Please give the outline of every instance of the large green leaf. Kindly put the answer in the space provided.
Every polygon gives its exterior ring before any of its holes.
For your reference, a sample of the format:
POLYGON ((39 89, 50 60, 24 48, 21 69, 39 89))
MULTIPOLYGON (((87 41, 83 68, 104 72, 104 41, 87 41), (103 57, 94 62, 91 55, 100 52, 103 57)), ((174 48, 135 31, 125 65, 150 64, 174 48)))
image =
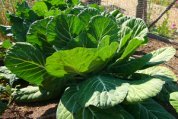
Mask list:
POLYGON ((48 12, 48 8, 45 2, 39 1, 40 2, 35 2, 35 3, 32 8, 33 11, 39 16, 44 16, 45 13, 48 12))
POLYGON ((85 28, 84 24, 77 16, 71 15, 60 15, 56 17, 48 24, 47 31, 47 40, 52 44, 59 48, 65 47, 67 45, 69 41, 74 40, 74 38, 80 34, 84 29, 85 28))
POLYGON ((176 51, 173 47, 164 47, 166 48, 161 48, 157 50, 150 53, 151 54, 153 55, 149 62, 145 65, 146 68, 149 67, 161 64, 168 61, 175 55, 176 51))
POLYGON ((90 34, 94 37, 97 42, 101 42, 100 41, 105 35, 109 35, 110 36, 112 41, 117 41, 118 39, 118 38, 117 34, 119 30, 115 21, 114 22, 111 18, 102 16, 96 16, 92 18, 89 25, 89 34, 90 34))
POLYGON ((141 45, 145 43, 145 39, 141 37, 137 37, 135 38, 130 40, 123 53, 120 58, 116 61, 116 65, 117 64, 125 60, 131 56, 136 50, 137 48, 141 46, 141 45))
POLYGON ((178 79, 174 73, 168 68, 163 66, 155 66, 153 67, 152 67, 142 70, 137 71, 137 73, 146 74, 154 77, 157 78, 161 79, 165 81, 177 81, 178 79))
POLYGON ((162 90, 156 97, 157 100, 164 103, 168 103, 169 102, 170 94, 173 92, 178 91, 178 87, 177 82, 169 82, 171 81, 167 82, 166 83, 163 88, 162 90))
POLYGON ((91 106, 87 108, 82 109, 81 114, 77 114, 79 115, 77 119, 134 119, 134 117, 124 109, 120 106, 119 105, 111 108, 105 109, 100 109, 96 107, 92 106, 91 106))
POLYGON ((112 107, 122 102, 125 98, 127 94, 129 88, 129 84, 128 83, 124 83, 122 80, 116 79, 110 76, 102 76, 98 75, 100 76, 95 76, 83 82, 80 86, 78 99, 78 103, 82 105, 82 107, 88 107, 91 105, 101 108, 107 108, 112 107))
POLYGON ((14 98, 15 101, 20 102, 32 102, 43 101, 57 98, 61 97, 62 94, 66 86, 66 81, 68 80, 64 79, 58 79, 54 77, 50 76, 48 74, 44 76, 45 78, 43 82, 42 81, 42 86, 28 86, 24 88, 16 89, 13 90, 13 94, 12 94, 14 98))
POLYGON ((113 43, 109 46, 108 46, 100 48, 85 48, 79 47, 69 50, 62 50, 55 53, 51 56, 47 58, 46 64, 46 68, 49 73, 54 76, 59 77, 64 77, 64 76, 69 74, 72 75, 83 75, 90 72, 99 70, 103 68, 112 57, 114 54, 117 48, 118 43, 113 43))
POLYGON ((140 75, 144 74, 149 75, 155 78, 157 78, 161 80, 165 81, 165 83, 161 91, 156 97, 157 100, 164 102, 168 102, 170 95, 170 93, 175 91, 178 90, 178 86, 176 85, 176 81, 178 80, 175 74, 169 69, 165 67, 161 66, 156 66, 152 67, 142 70, 137 71, 138 74, 140 75))
POLYGON ((120 42, 120 46, 118 52, 120 57, 121 53, 123 58, 124 55, 124 51, 126 54, 129 50, 131 54, 135 51, 136 47, 137 48, 142 44, 146 43, 147 41, 148 40, 144 37, 147 35, 148 31, 148 29, 146 25, 143 20, 135 18, 131 18, 126 16, 122 17, 121 17, 117 19, 117 22, 121 30, 118 33, 119 40, 120 42), (139 41, 143 41, 141 43, 137 42, 139 41), (127 48, 132 48, 133 46, 133 49, 129 49, 127 48), (139 40, 136 40, 137 39, 139 40))
POLYGON ((89 24, 90 19, 94 16, 98 15, 99 13, 99 11, 97 9, 93 8, 88 8, 84 9, 83 11, 81 11, 79 15, 78 15, 81 20, 87 25, 89 24))
POLYGON ((96 62, 96 58, 97 59, 95 54, 96 50, 94 49, 79 48, 81 47, 70 50, 62 50, 55 53, 51 56, 47 58, 46 63, 46 68, 49 73, 54 76, 59 77, 63 77, 67 74, 81 74, 86 72, 92 68, 94 67, 94 63, 91 62, 96 62))
POLYGON ((47 19, 38 20, 31 24, 30 28, 29 29, 26 38, 27 36, 27 42, 29 42, 33 44, 39 44, 37 45, 42 46, 43 42, 45 42, 47 40, 46 37, 46 32, 48 23, 53 19, 51 18, 45 18, 47 19))
POLYGON ((122 23, 122 28, 127 27, 129 27, 133 32, 132 33, 132 37, 130 38, 140 37, 144 38, 146 35, 147 37, 148 29, 145 23, 142 19, 138 18, 131 18, 122 23))
POLYGON ((170 104, 173 106, 177 113, 178 113, 178 91, 176 92, 174 92, 170 94, 170 104))
POLYGON ((81 107, 76 100, 76 99, 78 96, 78 87, 70 86, 72 87, 67 88, 62 97, 60 102, 58 106, 56 115, 57 119, 73 119, 77 116, 76 115, 81 108, 81 107))
POLYGON ((7 52, 5 59, 5 64, 8 69, 13 73, 17 75, 18 77, 22 78, 27 81, 33 84, 35 84, 40 85, 44 78, 43 76, 47 73, 44 66, 45 64, 45 60, 43 55, 39 49, 28 43, 19 43, 21 42, 17 43, 7 52))
POLYGON ((79 87, 75 87, 71 86, 71 87, 67 89, 64 93, 58 106, 57 113, 56 112, 57 119, 112 119, 122 119, 124 116, 124 119, 133 119, 132 115, 131 115, 125 110, 120 106, 117 106, 106 109, 102 109, 92 106, 90 106, 86 108, 82 108, 77 101, 78 97, 78 90, 80 89, 79 87))
POLYGON ((11 30, 13 34, 14 40, 17 42, 22 42, 26 41, 26 34, 28 30, 30 23, 25 21, 20 17, 18 17, 12 14, 9 14, 8 16, 12 24, 11 30))
POLYGON ((130 85, 128 93, 126 99, 127 102, 131 103, 135 103, 143 101, 147 99, 155 96, 161 91, 163 86, 165 82, 160 79, 152 77, 146 76, 145 77, 139 80, 134 79, 136 80, 134 81, 129 81, 130 85))
POLYGON ((53 55, 51 54, 55 52, 55 50, 50 43, 47 42, 47 37, 46 32, 48 24, 52 19, 53 18, 45 18, 47 19, 38 20, 31 24, 30 28, 29 29, 26 38, 27 36, 27 42, 29 42, 33 44, 33 45, 37 45, 36 44, 40 46, 40 47, 43 51, 46 56, 48 56, 53 55))
POLYGON ((153 56, 150 54, 151 55, 147 55, 140 58, 138 58, 125 62, 122 64, 111 65, 109 70, 111 70, 111 72, 119 74, 124 76, 128 76, 132 74, 143 67, 151 58, 153 56))
POLYGON ((124 107, 128 112, 132 114, 135 119, 175 119, 175 117, 174 117, 169 113, 160 105, 156 102, 153 100, 151 99, 140 103, 125 105, 124 106, 124 107))

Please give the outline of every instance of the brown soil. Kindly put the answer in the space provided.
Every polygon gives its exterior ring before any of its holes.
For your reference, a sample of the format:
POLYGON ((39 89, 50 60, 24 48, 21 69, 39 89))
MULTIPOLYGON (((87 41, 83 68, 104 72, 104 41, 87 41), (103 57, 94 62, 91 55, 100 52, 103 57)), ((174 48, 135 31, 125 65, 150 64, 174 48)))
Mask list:
MULTIPOLYGON (((35 118, 42 119, 55 119, 55 115, 57 107, 58 101, 56 100, 52 100, 54 101, 40 103, 36 103, 22 104, 19 103, 19 104, 14 103, 6 110, 2 116, 2 119, 21 119, 25 118, 30 119, 37 119, 35 118)), ((160 48, 163 47, 169 46, 173 46, 177 51, 176 56, 173 58, 166 64, 164 65, 166 66, 173 70, 178 77, 178 46, 170 44, 169 44, 152 39, 151 39, 148 44, 148 45, 142 47, 137 50, 144 54, 160 48)), ((170 105, 169 105, 165 107, 168 108, 166 109, 170 110, 170 105)), ((175 115, 175 111, 173 114, 175 115)), ((166 105, 165 103, 164 107, 166 105)))
POLYGON ((54 100, 48 102, 32 103, 26 103, 28 104, 20 103, 15 103, 11 104, 11 106, 7 109, 6 110, 0 118, 5 119, 25 119, 23 118, 28 119, 55 119, 56 115, 55 115, 57 107, 58 101, 54 100))

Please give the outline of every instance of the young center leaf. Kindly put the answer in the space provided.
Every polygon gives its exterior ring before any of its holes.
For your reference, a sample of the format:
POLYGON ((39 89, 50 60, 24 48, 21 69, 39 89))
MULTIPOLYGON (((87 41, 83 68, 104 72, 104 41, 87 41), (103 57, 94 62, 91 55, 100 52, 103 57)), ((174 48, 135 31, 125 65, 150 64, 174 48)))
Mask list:
POLYGON ((107 46, 100 48, 87 48, 79 47, 69 50, 62 50, 55 53, 51 56, 47 58, 46 64, 46 68, 49 73, 54 76, 59 77, 63 77, 66 75, 81 75, 81 76, 91 72, 98 71, 104 67, 112 57, 115 53, 117 49, 118 45, 117 43, 113 43, 109 46, 107 46))

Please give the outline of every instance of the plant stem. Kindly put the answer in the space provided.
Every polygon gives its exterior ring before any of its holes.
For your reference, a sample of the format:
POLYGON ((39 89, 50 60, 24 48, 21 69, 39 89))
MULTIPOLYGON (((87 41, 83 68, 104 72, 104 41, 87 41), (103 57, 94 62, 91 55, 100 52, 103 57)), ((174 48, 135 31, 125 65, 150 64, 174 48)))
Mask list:
POLYGON ((148 28, 150 29, 152 27, 162 18, 164 14, 168 12, 173 6, 176 2, 178 0, 174 0, 165 10, 157 19, 150 24, 148 28))

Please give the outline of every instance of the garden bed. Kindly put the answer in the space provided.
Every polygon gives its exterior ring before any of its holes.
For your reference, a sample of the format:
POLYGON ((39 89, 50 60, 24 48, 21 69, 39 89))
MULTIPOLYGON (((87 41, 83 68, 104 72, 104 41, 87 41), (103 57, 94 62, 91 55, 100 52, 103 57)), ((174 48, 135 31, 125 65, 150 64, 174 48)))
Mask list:
MULTIPOLYGON (((6 110, 2 116, 3 119, 8 119, 21 118, 34 119, 32 118, 45 119, 55 119, 55 115, 57 107, 58 101, 59 100, 51 100, 51 101, 39 103, 30 103, 24 104, 26 103, 20 103, 16 104, 16 103, 11 104, 11 106, 6 110)), ((178 76, 178 45, 175 45, 162 42, 154 39, 150 39, 149 43, 147 45, 140 48, 139 49, 140 55, 151 52, 152 51, 161 48, 159 47, 173 46, 177 51, 177 52, 174 58, 173 58, 168 62, 164 65, 169 68, 178 76)), ((173 114, 173 115, 178 117, 178 116, 174 110, 173 110, 169 104, 165 104, 162 106, 166 107, 166 109, 173 114)))

